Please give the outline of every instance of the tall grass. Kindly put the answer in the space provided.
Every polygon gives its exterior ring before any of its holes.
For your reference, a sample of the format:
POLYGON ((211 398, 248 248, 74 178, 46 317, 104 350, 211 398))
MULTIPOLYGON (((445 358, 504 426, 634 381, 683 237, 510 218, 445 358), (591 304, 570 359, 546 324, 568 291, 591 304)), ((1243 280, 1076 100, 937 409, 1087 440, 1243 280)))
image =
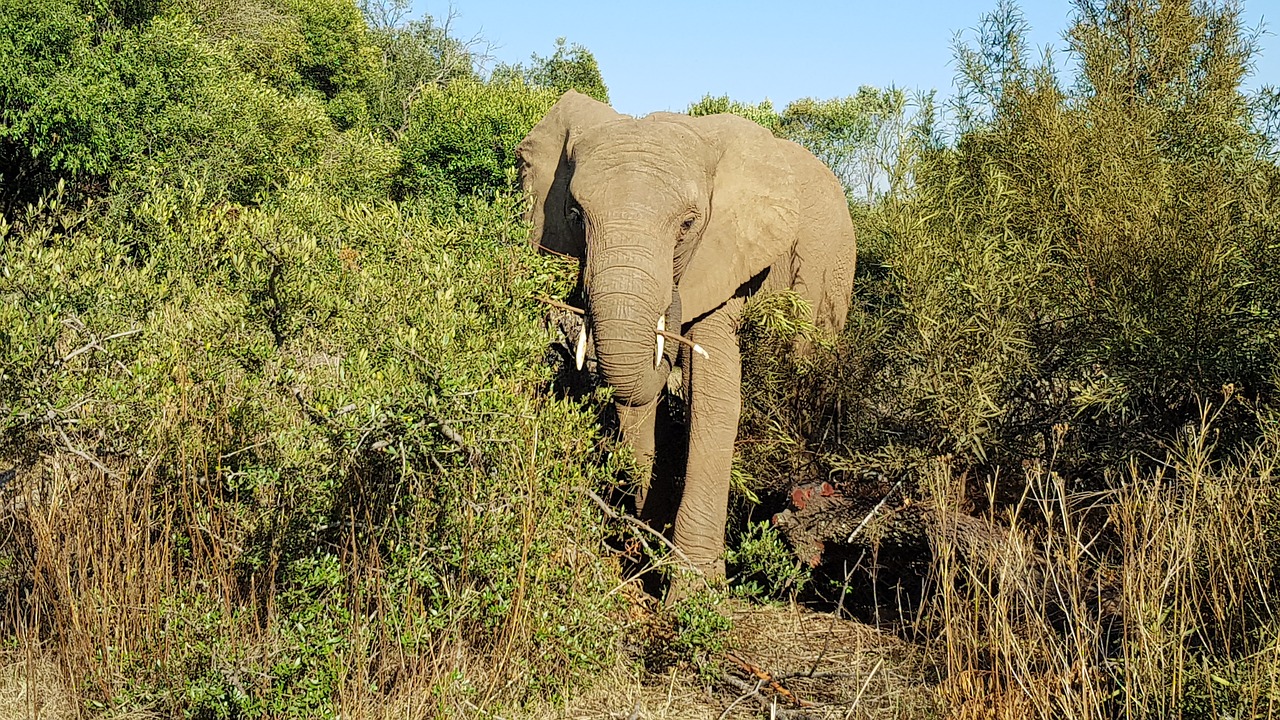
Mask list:
POLYGON ((945 700, 975 716, 1069 718, 1268 717, 1276 713, 1278 660, 1276 640, 1274 542, 1278 521, 1273 475, 1278 457, 1273 441, 1228 460, 1214 460, 1214 423, 1228 399, 1212 407, 1206 405, 1200 422, 1184 430, 1159 467, 1149 471, 1131 465, 1108 493, 1072 493, 1051 466, 1029 468, 1025 493, 1015 506, 984 518, 998 533, 987 543, 957 542, 963 531, 954 521, 965 501, 964 481, 941 462, 925 478, 935 519, 928 533, 934 557, 931 598, 921 613, 948 677, 939 688, 945 700))

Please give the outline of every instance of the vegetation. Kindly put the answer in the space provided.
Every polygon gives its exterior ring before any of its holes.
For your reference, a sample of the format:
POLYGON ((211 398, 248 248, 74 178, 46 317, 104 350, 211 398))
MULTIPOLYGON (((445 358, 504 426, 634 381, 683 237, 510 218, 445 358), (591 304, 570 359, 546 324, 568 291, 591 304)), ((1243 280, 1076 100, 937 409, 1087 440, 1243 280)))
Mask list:
POLYGON ((494 71, 494 79, 505 79, 522 78, 529 85, 554 91, 557 97, 572 88, 604 103, 609 102, 608 90, 604 82, 594 55, 586 48, 579 44, 567 45, 566 39, 562 37, 556 40, 554 53, 548 57, 532 54, 528 68, 521 64, 501 65, 494 71))
MULTIPOLYGON (((609 519, 588 491, 607 496, 627 473, 628 455, 604 432, 602 395, 567 400, 556 388, 552 328, 535 296, 570 294, 577 265, 531 252, 514 185, 514 146, 566 88, 609 98, 592 53, 559 39, 552 54, 484 75, 481 47, 430 17, 405 22, 402 3, 359 7, 350 0, 0 0, 0 651, 7 663, 49 663, 82 715, 195 718, 508 716, 555 712, 589 684, 629 673, 656 673, 668 708, 680 672, 701 686, 724 682, 741 641, 733 609, 797 599, 897 634, 913 661, 883 653, 859 670, 849 694, 853 716, 924 717, 936 707, 963 717, 1258 717, 1276 712, 1280 624, 1271 605, 1280 559, 1277 489, 1280 325, 1280 112, 1275 89, 1241 92, 1253 47, 1235 4, 1077 0, 1066 72, 1033 59, 1017 7, 1004 1, 982 20, 974 42, 956 46, 958 95, 945 107, 890 87, 775 107, 707 96, 690 113, 735 112, 811 149, 844 181, 859 231, 859 277, 848 329, 838 337, 816 337, 792 294, 756 298, 747 311, 744 397, 727 588, 711 588, 667 609, 651 610, 624 571, 668 564, 647 534, 609 519), (827 547, 820 567, 768 520, 798 485, 827 482, 863 523, 827 547), (797 335, 809 335, 819 352, 797 361, 786 352, 797 335)), ((794 678, 856 642, 823 618, 827 639, 794 678)))
POLYGON ((1022 16, 1007 2, 983 18, 974 44, 956 47, 959 94, 943 118, 926 96, 894 134, 898 182, 880 182, 872 203, 854 202, 860 233, 859 281, 849 327, 823 361, 797 368, 779 359, 788 337, 764 326, 754 332, 742 460, 758 497, 780 492, 773 478, 825 480, 863 501, 861 517, 881 498, 889 503, 864 534, 879 570, 827 579, 827 598, 868 583, 891 597, 856 611, 882 619, 888 613, 941 654, 947 704, 1008 717, 1256 717, 1274 713, 1276 617, 1269 605, 1277 564, 1274 472, 1277 389, 1276 221, 1280 198, 1274 142, 1240 88, 1252 47, 1234 4, 1081 2, 1069 35, 1077 76, 1063 79, 1047 61, 1032 65, 1022 16))

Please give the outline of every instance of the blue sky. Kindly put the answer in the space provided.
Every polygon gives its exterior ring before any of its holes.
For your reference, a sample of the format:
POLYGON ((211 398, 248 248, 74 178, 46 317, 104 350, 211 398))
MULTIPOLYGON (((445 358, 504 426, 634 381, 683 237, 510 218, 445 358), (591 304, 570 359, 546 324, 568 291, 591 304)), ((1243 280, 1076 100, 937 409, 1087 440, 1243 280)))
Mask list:
MULTIPOLYGON (((709 1, 633 0, 625 2, 602 0, 412 0, 414 17, 427 12, 439 19, 456 10, 455 35, 484 37, 497 61, 526 62, 532 52, 549 55, 558 36, 587 46, 596 56, 616 109, 639 115, 656 110, 682 110, 708 92, 753 102, 769 98, 780 108, 798 97, 826 98, 851 94, 862 84, 918 89, 938 88, 943 96, 951 94, 954 69, 950 50, 955 33, 976 26, 982 14, 994 8, 996 0, 860 1, 773 0, 709 1)), ((1280 82, 1280 0, 1245 0, 1245 21, 1252 27, 1264 20, 1272 30, 1262 38, 1263 53, 1248 87, 1280 82)), ((1061 35, 1070 21, 1071 4, 1065 0, 1027 0, 1020 5, 1032 28, 1031 41, 1039 49, 1049 44, 1059 51, 1066 47, 1061 35)))

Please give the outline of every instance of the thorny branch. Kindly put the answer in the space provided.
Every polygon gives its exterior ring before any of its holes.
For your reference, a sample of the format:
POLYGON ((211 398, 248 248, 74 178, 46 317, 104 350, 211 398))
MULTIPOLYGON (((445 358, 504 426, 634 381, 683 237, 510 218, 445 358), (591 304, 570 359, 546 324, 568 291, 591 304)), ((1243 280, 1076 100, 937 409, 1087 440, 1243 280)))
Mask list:
POLYGON ((586 315, 583 309, 543 296, 535 296, 534 299, 555 308, 559 309, 581 316, 586 315))
POLYGON ((760 685, 767 683, 771 691, 795 705, 802 708, 807 707, 812 707, 813 703, 802 700, 782 684, 777 676, 732 653, 726 653, 725 657, 746 672, 757 678, 759 682, 756 692, 759 692, 760 685))

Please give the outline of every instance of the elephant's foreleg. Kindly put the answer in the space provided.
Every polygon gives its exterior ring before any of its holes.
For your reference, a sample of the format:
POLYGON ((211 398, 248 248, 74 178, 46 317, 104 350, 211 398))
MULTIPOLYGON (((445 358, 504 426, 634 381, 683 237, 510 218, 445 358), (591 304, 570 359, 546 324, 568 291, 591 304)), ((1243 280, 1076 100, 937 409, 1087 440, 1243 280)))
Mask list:
POLYGON ((692 339, 706 349, 708 357, 692 357, 689 379, 689 442, 684 491, 676 519, 674 536, 676 544, 710 577, 724 576, 724 538, 732 462, 741 404, 741 367, 737 333, 743 300, 734 298, 698 322, 689 333, 692 339))

